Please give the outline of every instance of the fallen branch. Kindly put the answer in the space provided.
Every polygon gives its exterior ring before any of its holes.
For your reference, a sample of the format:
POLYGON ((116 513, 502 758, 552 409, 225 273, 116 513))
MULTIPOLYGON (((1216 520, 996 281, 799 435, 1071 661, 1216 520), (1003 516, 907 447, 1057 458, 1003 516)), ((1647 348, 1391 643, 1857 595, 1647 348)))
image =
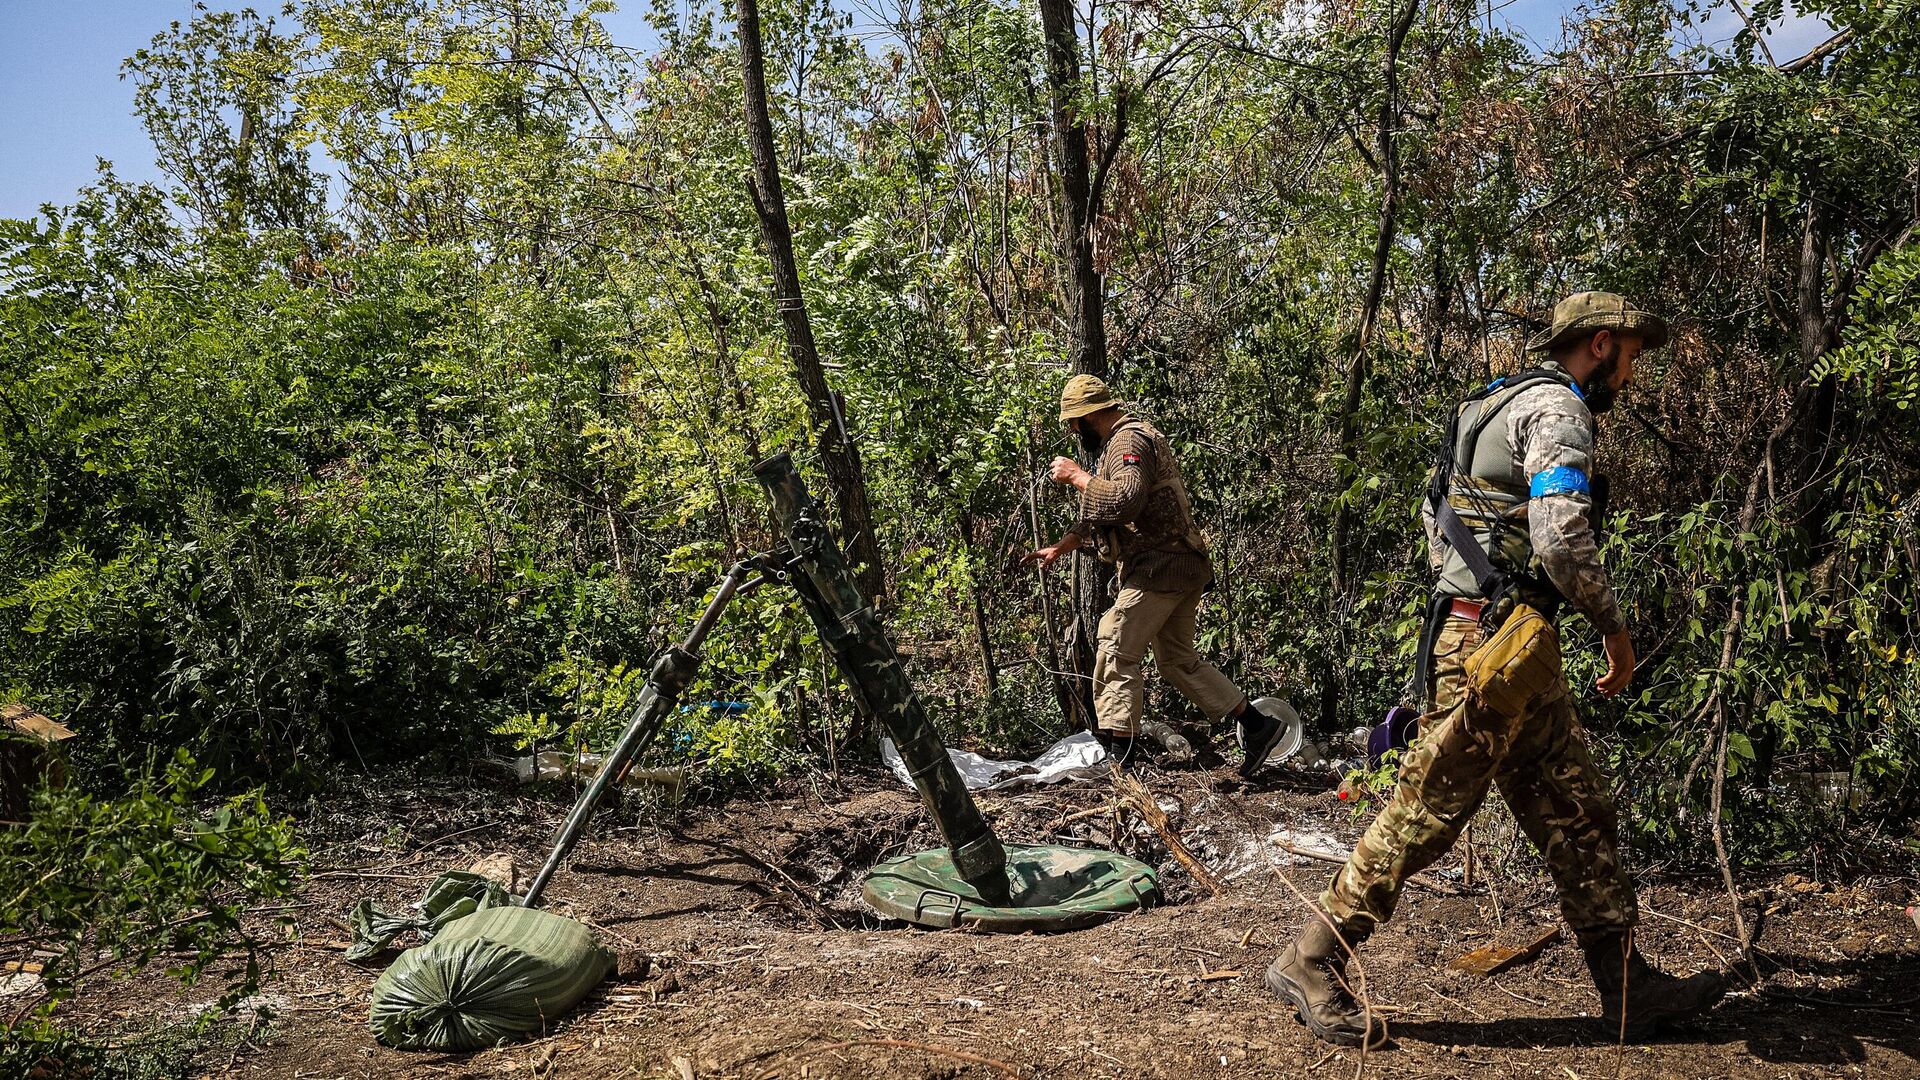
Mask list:
POLYGON ((1110 804, 1082 810, 1063 816, 1056 828, 1062 828, 1066 825, 1093 818, 1105 816, 1117 813, 1120 808, 1120 804, 1110 804))
POLYGON ((1211 895, 1217 897, 1224 891, 1222 885, 1184 843, 1164 812, 1149 792, 1137 778, 1121 772, 1116 764, 1114 770, 1116 786, 1122 795, 1147 822, 1159 832, 1172 854, 1198 883, 1207 888, 1211 895))
POLYGON ((1547 946, 1561 939, 1561 929, 1557 926, 1551 926, 1523 944, 1516 946, 1488 945, 1459 956, 1448 965, 1450 970, 1463 971, 1490 977, 1537 958, 1547 946))

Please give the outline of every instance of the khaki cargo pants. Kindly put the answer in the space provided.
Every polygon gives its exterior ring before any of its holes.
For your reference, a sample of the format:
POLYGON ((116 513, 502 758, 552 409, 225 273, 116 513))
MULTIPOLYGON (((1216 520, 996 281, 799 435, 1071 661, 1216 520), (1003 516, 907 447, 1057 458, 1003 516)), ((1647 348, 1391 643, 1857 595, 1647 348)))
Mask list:
POLYGON ((1330 916, 1363 932, 1390 918, 1405 881, 1446 853, 1496 782, 1523 831, 1542 854, 1556 884, 1565 921, 1581 936, 1628 929, 1637 921, 1636 897, 1622 864, 1615 808, 1605 775, 1593 764, 1564 673, 1545 701, 1525 716, 1510 719, 1468 699, 1464 662, 1480 644, 1483 631, 1477 622, 1449 617, 1436 641, 1433 659, 1433 697, 1439 722, 1427 724, 1404 760, 1390 801, 1374 820, 1319 901, 1330 916))
POLYGON ((1099 625, 1094 674, 1095 710, 1098 727, 1114 734, 1135 735, 1140 729, 1144 695, 1142 665, 1149 647, 1162 674, 1213 722, 1233 711, 1245 698, 1237 686, 1195 651, 1196 614, 1205 590, 1199 587, 1183 593, 1152 592, 1135 588, 1122 588, 1099 625))

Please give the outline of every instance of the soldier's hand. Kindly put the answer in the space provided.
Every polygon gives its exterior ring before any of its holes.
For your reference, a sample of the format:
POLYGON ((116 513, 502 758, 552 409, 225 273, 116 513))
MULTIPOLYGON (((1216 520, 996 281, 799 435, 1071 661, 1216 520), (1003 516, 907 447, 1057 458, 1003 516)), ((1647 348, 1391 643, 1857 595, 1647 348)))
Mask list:
POLYGON ((1091 479, 1088 473, 1073 459, 1066 457, 1055 457, 1051 463, 1049 475, 1053 482, 1067 486, 1084 487, 1084 478, 1091 479))
POLYGON ((1049 567, 1064 553, 1061 545, 1057 544, 1028 553, 1023 558, 1022 563, 1033 563, 1037 562, 1042 569, 1049 567))
POLYGON ((1082 540, 1079 534, 1071 532, 1053 545, 1031 552, 1023 557, 1022 563, 1038 563, 1042 569, 1050 567, 1060 556, 1082 548, 1082 540))
POLYGON ((1612 697, 1624 690, 1630 682, 1636 665, 1636 657, 1629 631, 1623 629, 1604 638, 1604 649, 1607 661, 1606 671, 1596 682, 1596 688, 1603 696, 1612 697))

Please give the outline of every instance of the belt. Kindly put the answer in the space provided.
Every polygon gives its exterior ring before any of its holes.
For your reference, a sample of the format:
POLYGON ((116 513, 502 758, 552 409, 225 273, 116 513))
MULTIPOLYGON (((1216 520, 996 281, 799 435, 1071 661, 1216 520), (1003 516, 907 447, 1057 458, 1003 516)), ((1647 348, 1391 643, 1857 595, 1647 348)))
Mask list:
POLYGON ((1476 622, 1479 622, 1484 605, 1483 601, 1456 598, 1451 601, 1449 617, 1476 622))

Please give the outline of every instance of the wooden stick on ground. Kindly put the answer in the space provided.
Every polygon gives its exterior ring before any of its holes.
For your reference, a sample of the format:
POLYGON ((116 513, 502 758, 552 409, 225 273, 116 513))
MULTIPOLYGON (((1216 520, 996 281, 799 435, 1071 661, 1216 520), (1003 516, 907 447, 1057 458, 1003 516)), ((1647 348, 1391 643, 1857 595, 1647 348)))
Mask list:
POLYGON ((1557 926, 1551 926, 1535 935, 1532 939, 1518 946, 1489 945, 1472 951, 1454 959, 1448 966, 1452 970, 1469 972, 1485 976, 1492 976, 1534 959, 1549 945, 1561 939, 1561 929, 1557 926))
POLYGON ((1463 872, 1462 883, 1465 888, 1472 889, 1474 882, 1475 859, 1474 850, 1474 831, 1473 826, 1470 821, 1463 830, 1461 841, 1463 852, 1463 872))
POLYGON ((1137 778, 1120 771, 1117 764, 1114 769, 1115 784, 1121 796, 1129 802, 1142 817, 1159 832, 1172 854, 1192 876, 1214 896, 1222 895, 1223 885, 1187 847, 1151 794, 1137 778))

